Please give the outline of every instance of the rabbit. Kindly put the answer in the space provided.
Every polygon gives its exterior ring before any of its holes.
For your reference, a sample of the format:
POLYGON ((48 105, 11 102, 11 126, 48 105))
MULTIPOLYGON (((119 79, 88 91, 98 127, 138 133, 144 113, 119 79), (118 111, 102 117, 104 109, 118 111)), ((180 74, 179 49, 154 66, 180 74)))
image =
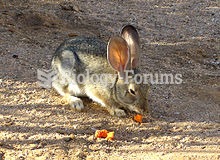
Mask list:
POLYGON ((78 36, 63 42, 58 48, 53 56, 51 64, 52 69, 56 74, 55 78, 53 79, 52 86, 61 96, 66 96, 71 107, 79 111, 83 109, 84 107, 83 103, 80 97, 88 97, 102 106, 112 115, 120 117, 124 117, 130 112, 142 114, 148 111, 147 107, 148 85, 140 84, 135 84, 133 77, 139 73, 139 59, 140 55, 139 50, 139 35, 136 29, 131 25, 127 25, 122 28, 120 36, 115 36, 111 38, 107 44, 98 38, 78 36), (98 75, 106 74, 111 76, 106 76, 106 84, 98 82, 92 84, 88 77, 94 77, 96 73, 98 75), (128 73, 127 71, 133 71, 128 73), (81 82, 83 78, 83 84, 81 82))

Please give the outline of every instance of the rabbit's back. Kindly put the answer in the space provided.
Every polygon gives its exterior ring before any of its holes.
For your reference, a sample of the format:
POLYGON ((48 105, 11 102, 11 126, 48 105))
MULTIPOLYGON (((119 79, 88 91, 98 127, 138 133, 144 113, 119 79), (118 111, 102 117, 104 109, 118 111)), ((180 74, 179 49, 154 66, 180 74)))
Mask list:
POLYGON ((93 56, 106 57, 106 43, 94 37, 77 37, 70 39, 66 40, 60 45, 56 51, 54 56, 60 56, 60 53, 61 55, 63 51, 68 50, 73 52, 74 53, 80 54, 84 54, 83 56, 91 55, 93 56))
POLYGON ((107 62, 107 44, 103 41, 97 38, 93 37, 74 37, 76 38, 69 39, 65 41, 59 46, 54 55, 53 60, 53 61, 57 61, 59 62, 54 64, 61 64, 62 68, 64 68, 68 69, 73 68, 77 71, 82 72, 86 70, 87 69, 91 71, 91 72, 95 72, 99 73, 103 71, 104 69, 104 72, 111 72, 112 70, 109 66, 107 62))

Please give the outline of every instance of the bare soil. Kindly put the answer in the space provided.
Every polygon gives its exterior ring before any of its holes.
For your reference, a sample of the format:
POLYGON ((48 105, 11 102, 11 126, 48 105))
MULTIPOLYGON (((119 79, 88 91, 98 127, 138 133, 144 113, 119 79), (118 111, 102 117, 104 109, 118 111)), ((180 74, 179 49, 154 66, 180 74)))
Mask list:
POLYGON ((125 1, 119 0, 78 1, 52 0, 39 1, 35 0, 2 0, 0 4, 0 159, 95 159, 196 159, 205 160, 210 159, 214 160, 220 159, 220 4, 219 0, 164 0, 129 0, 125 1), (64 39, 80 35, 95 36, 106 41, 113 35, 119 34, 120 28, 126 24, 131 24, 137 27, 140 34, 142 55, 141 67, 143 73, 178 73, 183 75, 183 83, 178 85, 151 85, 149 100, 149 114, 145 116, 144 122, 140 124, 133 121, 130 117, 124 118, 112 117, 97 104, 87 99, 84 100, 86 108, 82 113, 71 110, 65 100, 52 89, 48 90, 40 87, 37 83, 37 69, 49 69, 52 56, 57 47, 64 39), (115 132, 115 141, 98 140, 94 139, 95 129, 106 129, 115 132))

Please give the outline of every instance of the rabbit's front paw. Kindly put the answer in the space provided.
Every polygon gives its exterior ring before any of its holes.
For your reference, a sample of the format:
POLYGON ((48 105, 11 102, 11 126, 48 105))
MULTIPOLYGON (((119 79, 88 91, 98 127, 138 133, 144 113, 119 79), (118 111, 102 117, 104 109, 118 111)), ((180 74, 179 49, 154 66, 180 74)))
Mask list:
POLYGON ((83 102, 80 98, 72 96, 70 98, 70 105, 72 108, 77 110, 80 111, 84 108, 83 102))
POLYGON ((117 116, 118 117, 125 117, 126 115, 125 111, 123 109, 115 108, 114 111, 113 115, 117 116))

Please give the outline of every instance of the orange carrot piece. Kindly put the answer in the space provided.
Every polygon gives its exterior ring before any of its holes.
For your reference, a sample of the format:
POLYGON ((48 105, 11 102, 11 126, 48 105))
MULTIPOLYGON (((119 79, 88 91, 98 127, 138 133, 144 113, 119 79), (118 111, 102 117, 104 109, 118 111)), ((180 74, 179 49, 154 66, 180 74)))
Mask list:
POLYGON ((134 121, 141 123, 142 123, 143 116, 139 114, 138 114, 134 116, 134 121))
POLYGON ((96 138, 106 138, 108 133, 108 131, 106 130, 96 130, 95 135, 96 138))

